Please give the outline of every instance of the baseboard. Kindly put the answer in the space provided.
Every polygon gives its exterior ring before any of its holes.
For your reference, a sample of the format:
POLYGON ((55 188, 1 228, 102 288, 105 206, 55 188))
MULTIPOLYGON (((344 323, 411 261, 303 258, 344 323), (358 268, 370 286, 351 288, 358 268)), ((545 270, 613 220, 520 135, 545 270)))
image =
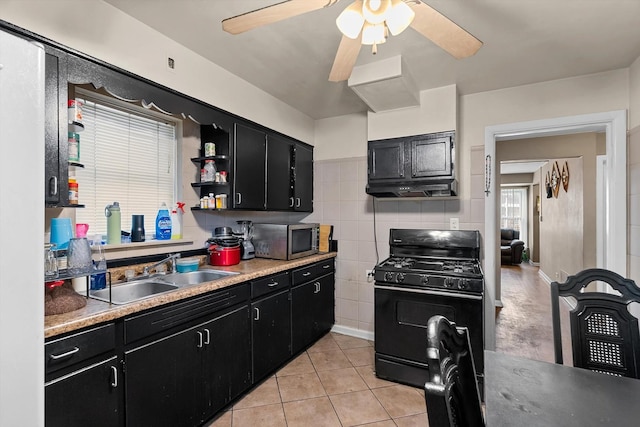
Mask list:
POLYGON ((349 327, 342 325, 338 325, 336 324, 332 327, 331 332, 339 333, 345 335, 351 336, 372 341, 374 341, 374 333, 370 331, 367 331, 349 327))
POLYGON ((538 262, 534 262, 530 260, 529 259, 528 263, 533 266, 538 267, 540 266, 540 263, 538 262))
POLYGON ((547 284, 550 284, 553 280, 546 275, 541 269, 540 271, 539 269, 538 274, 547 284))
POLYGON ((503 307, 503 303, 498 299, 499 300, 495 300, 495 307, 501 308, 503 307))

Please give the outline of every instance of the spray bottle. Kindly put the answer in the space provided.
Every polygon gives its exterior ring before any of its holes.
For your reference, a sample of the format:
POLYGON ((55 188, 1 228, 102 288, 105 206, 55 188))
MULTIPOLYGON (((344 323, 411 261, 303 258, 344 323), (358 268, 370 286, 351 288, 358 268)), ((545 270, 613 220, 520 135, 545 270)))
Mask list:
POLYGON ((173 207, 171 211, 171 221, 172 225, 171 234, 171 239, 181 239, 183 235, 182 230, 182 221, 184 210, 185 203, 181 202, 177 202, 173 207))

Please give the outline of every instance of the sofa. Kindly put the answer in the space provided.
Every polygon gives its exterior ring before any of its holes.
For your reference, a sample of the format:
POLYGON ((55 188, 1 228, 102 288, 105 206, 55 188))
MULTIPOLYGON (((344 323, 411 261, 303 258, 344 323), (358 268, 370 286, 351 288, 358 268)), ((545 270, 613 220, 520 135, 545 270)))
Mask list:
POLYGON ((522 256, 524 249, 524 242, 519 239, 519 231, 512 229, 501 229, 501 265, 511 265, 520 264, 522 260, 522 256))

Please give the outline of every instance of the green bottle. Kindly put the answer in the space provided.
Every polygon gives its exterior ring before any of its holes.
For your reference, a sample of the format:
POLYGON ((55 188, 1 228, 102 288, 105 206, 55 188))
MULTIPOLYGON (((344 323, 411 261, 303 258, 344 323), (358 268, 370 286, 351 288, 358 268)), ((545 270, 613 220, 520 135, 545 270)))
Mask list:
POLYGON ((121 216, 120 207, 118 202, 114 202, 114 203, 105 207, 105 215, 107 218, 107 244, 121 244, 121 216))

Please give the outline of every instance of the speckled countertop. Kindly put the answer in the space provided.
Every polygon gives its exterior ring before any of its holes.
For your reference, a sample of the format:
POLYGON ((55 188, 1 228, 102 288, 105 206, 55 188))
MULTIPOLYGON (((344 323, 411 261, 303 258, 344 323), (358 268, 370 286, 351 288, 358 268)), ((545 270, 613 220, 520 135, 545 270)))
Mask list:
POLYGON ((225 267, 204 266, 200 269, 214 269, 240 273, 210 282, 189 286, 142 300, 123 305, 113 305, 90 298, 84 308, 67 313, 57 315, 45 316, 44 335, 48 338, 104 322, 114 320, 128 315, 159 306, 257 278, 300 267, 316 262, 336 257, 337 253, 333 252, 306 257, 291 261, 285 261, 255 258, 251 260, 243 261, 236 265, 225 267))

